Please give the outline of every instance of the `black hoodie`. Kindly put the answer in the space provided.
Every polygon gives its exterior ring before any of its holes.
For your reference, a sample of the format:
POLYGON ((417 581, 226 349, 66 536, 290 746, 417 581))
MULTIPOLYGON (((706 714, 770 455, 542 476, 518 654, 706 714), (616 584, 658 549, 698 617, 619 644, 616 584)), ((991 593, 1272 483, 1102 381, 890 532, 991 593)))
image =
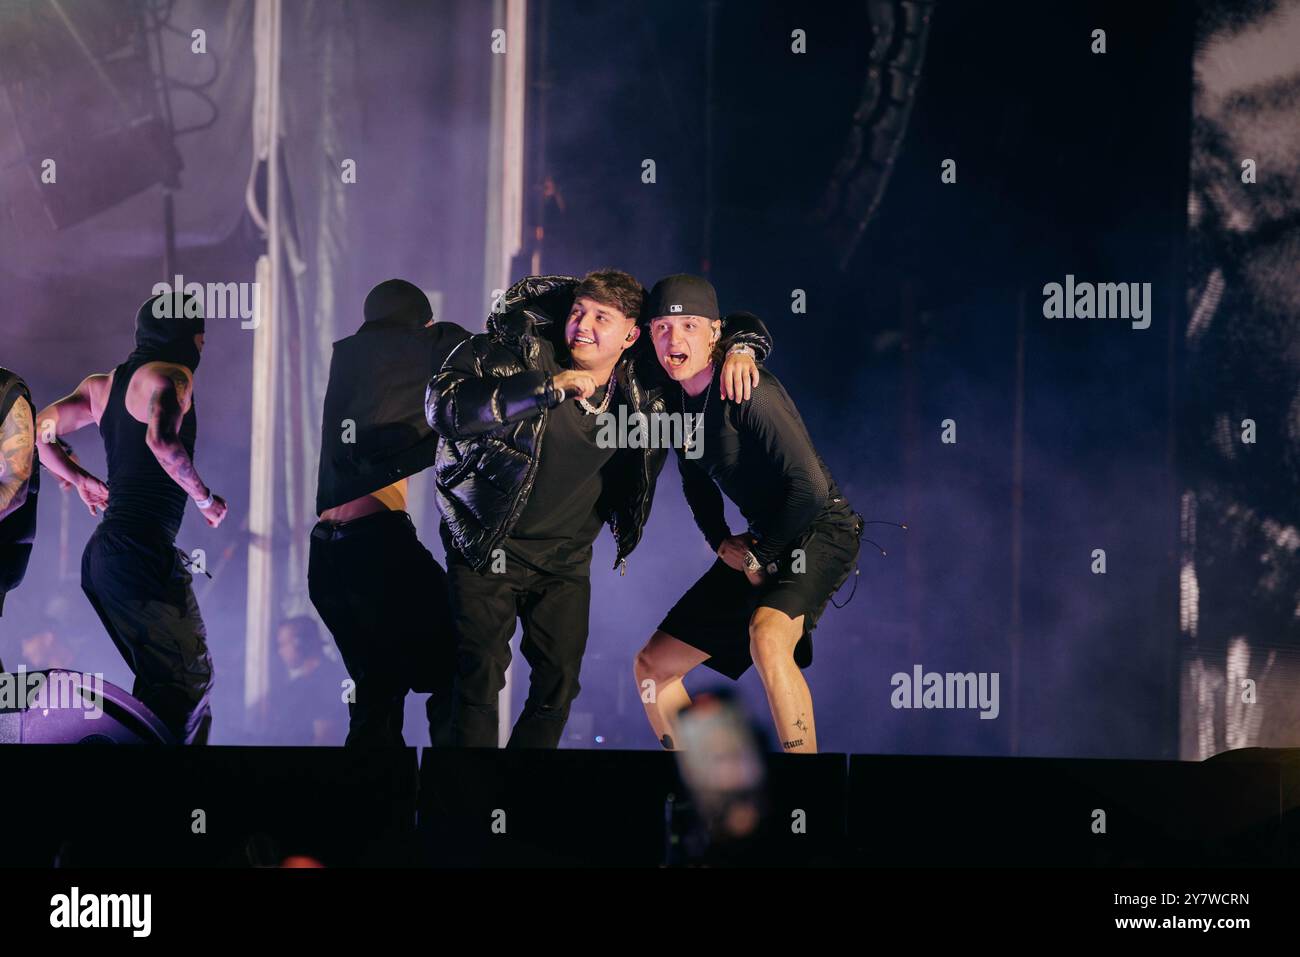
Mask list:
POLYGON ((365 321, 356 333, 334 344, 323 411, 316 505, 317 515, 398 481, 433 465, 439 439, 424 417, 424 388, 448 355, 470 333, 452 322, 425 324, 432 315, 427 299, 416 286, 401 280, 389 280, 375 287, 365 301, 365 321))

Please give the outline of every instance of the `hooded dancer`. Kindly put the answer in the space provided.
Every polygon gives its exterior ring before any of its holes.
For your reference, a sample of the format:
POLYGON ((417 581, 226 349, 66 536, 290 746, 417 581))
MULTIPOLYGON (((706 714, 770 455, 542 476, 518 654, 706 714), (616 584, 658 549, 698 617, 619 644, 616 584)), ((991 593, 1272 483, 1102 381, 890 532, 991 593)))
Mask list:
POLYGON ((34 404, 26 384, 18 375, 0 367, 0 614, 2 614, 6 594, 18 586, 24 577, 35 536, 39 479, 34 442, 34 404))
POLYGON ((424 417, 425 385, 452 349, 470 334, 454 323, 434 322, 429 300, 417 286, 397 278, 378 284, 365 298, 363 323, 356 333, 335 343, 324 405, 316 508, 320 519, 312 533, 308 578, 311 601, 333 635, 354 684, 347 746, 403 746, 403 711, 407 691, 430 692, 426 705, 432 744, 447 744, 455 651, 445 572, 420 541, 406 507, 407 478, 433 464, 439 439, 424 417))
POLYGON ((103 520, 87 543, 82 560, 82 588, 136 678, 132 693, 160 718, 180 744, 205 744, 211 725, 209 698, 214 673, 186 556, 174 544, 189 497, 211 527, 217 527, 226 515, 227 504, 201 480, 193 462, 197 427, 193 381, 203 345, 204 324, 198 300, 168 293, 145 301, 136 315, 135 350, 110 373, 88 375, 71 394, 42 409, 36 417, 40 462, 74 487, 93 516, 103 510, 103 520), (70 459, 64 446, 54 439, 93 423, 99 427, 107 454, 108 485, 70 459))

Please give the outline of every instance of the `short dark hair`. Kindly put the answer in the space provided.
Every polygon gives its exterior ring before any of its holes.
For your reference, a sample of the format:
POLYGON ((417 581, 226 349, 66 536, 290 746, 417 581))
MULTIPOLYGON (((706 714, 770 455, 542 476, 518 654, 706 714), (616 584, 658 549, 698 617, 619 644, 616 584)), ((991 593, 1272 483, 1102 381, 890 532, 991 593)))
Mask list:
POLYGON ((574 289, 574 299, 585 297, 620 310, 629 319, 634 321, 640 318, 644 304, 646 291, 634 277, 621 270, 607 268, 589 272, 574 289))
POLYGON ((280 624, 281 628, 289 628, 298 640, 304 651, 316 653, 320 652, 323 643, 319 627, 315 619, 307 615, 299 615, 282 620, 280 624))
MULTIPOLYGON (((719 333, 717 341, 714 344, 711 353, 711 361, 716 365, 720 366, 725 362, 726 354, 726 349, 723 347, 726 340, 725 324, 722 320, 718 320, 719 324, 718 329, 719 333)), ((710 327, 712 327, 712 320, 710 320, 710 327)))

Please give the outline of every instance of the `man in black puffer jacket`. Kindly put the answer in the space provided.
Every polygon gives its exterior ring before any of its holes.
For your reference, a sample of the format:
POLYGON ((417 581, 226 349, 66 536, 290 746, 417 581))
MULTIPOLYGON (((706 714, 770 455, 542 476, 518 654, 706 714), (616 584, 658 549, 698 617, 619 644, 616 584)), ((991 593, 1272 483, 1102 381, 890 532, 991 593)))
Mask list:
MULTIPOLYGON (((508 290, 488 321, 488 331, 458 345, 426 392, 426 417, 440 437, 435 471, 452 606, 458 639, 457 686, 453 736, 459 746, 495 747, 498 733, 497 696, 504 684, 516 616, 524 626, 521 649, 531 668, 529 695, 509 740, 510 747, 557 747, 579 686, 578 676, 587 638, 592 544, 601 524, 608 523, 617 543, 616 567, 622 566, 641 538, 666 448, 606 448, 596 441, 599 414, 623 402, 630 412, 663 412, 658 363, 639 341, 644 288, 629 274, 604 269, 584 277, 528 277, 508 290)), ((730 396, 743 401, 771 344, 756 316, 737 314, 728 317, 728 356, 722 380, 730 396)))

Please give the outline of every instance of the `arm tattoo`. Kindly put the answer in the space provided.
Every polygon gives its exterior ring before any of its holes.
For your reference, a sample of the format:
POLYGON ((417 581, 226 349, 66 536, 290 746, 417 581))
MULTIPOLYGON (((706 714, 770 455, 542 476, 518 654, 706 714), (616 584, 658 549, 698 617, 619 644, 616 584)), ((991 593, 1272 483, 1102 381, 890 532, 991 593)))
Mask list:
POLYGON ((183 410, 185 400, 188 396, 191 386, 190 378, 179 367, 173 367, 167 370, 166 375, 174 387, 177 400, 177 410, 183 410))
POLYGON ((31 476, 34 465, 34 424, 31 409, 25 400, 20 399, 14 403, 0 428, 0 517, 8 511, 25 487, 31 476))
POLYGON ((189 379, 180 369, 171 369, 164 373, 167 381, 156 386, 150 397, 148 411, 150 427, 156 435, 160 447, 155 449, 155 454, 161 466, 174 481, 192 497, 201 497, 204 490, 204 484, 199 477, 190 456, 179 439, 177 430, 182 416, 183 399, 189 390, 189 379))
POLYGON ((197 472, 188 454, 180 443, 176 441, 173 447, 168 449, 160 461, 165 471, 192 497, 202 497, 198 494, 203 491, 203 484, 199 479, 197 472))

